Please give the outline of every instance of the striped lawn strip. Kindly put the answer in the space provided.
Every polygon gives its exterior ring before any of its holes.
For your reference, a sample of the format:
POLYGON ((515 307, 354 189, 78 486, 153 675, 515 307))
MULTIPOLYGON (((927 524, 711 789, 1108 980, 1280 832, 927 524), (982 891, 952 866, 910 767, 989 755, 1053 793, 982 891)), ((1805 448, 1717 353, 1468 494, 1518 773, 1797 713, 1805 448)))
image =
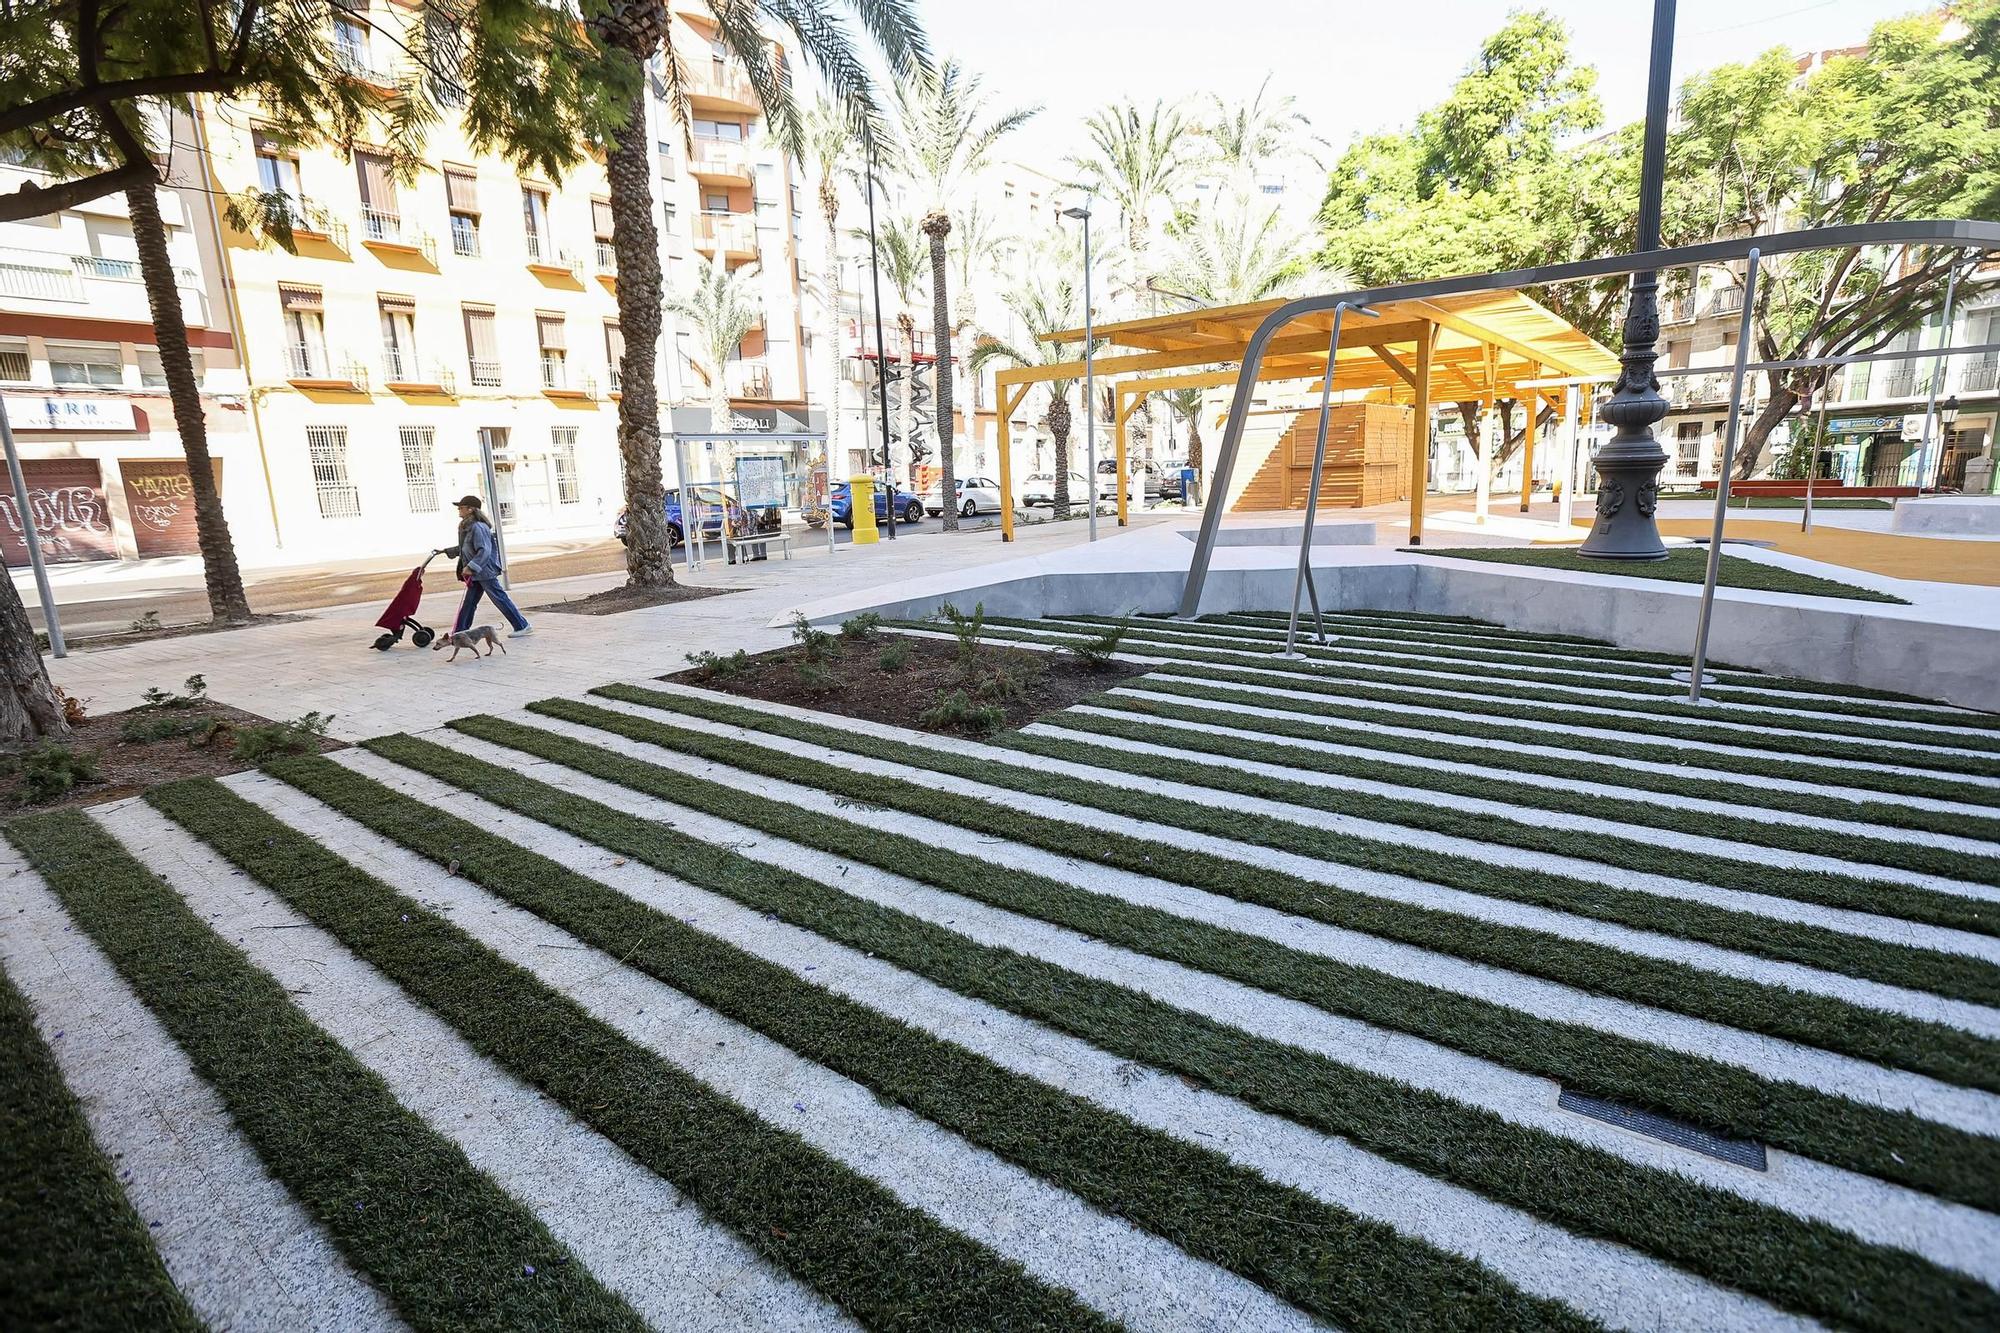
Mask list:
MULTIPOLYGON (((996 875, 990 863, 896 834, 858 830, 849 820, 747 797, 739 789, 631 758, 562 735, 487 716, 454 722, 467 735, 531 754, 613 783, 837 855, 881 867, 962 896, 1070 928, 1086 936, 1219 975, 1338 1014, 1409 1034, 1621 1101, 1645 1106, 1974 1206, 2000 1202, 2000 1142, 1789 1083, 1774 1082, 1737 1067, 1576 1024, 1542 1020, 1500 1004, 1297 950, 1271 940, 1101 894, 1016 868, 996 875)), ((1737 1002, 1771 1007, 1765 988, 1685 973, 1691 995, 1742 1027, 1737 1002)), ((1978 1050, 1992 1046, 1933 1025, 1854 1011, 1857 1025, 1978 1050)), ((1647 990, 1646 961, 1626 959, 1620 971, 1606 971, 1612 989, 1647 990)), ((1481 948, 1505 930, 1472 935, 1458 953, 1489 958, 1499 950, 1481 948)), ((1969 1066, 1976 1076, 1991 1076, 1993 1061, 1969 1066)), ((1939 1047, 1911 1047, 1933 1061, 1939 1047)), ((988 833, 1011 832, 1005 822, 988 833)))
MULTIPOLYGON (((1601 641, 1554 639, 1497 628, 1486 634, 1415 632, 1353 620, 1329 612, 1326 618, 1329 631, 1343 638, 1354 637, 1480 654, 1478 660, 1502 660, 1498 654, 1515 653, 1529 657, 1686 670, 1690 655, 1623 649, 1601 641)), ((1741 687, 1822 694, 1832 697, 1912 705, 1946 714, 1978 712, 1903 692, 1851 684, 1772 675, 1753 668, 1710 663, 1712 672, 1741 687)), ((1282 632, 1286 617, 1273 613, 1235 613, 1176 624, 1232 625, 1269 634, 1282 632)))
MULTIPOLYGON (((1266 696, 1240 695, 1239 702, 1258 697, 1258 714, 1199 705, 1183 699, 1213 703, 1194 687, 1167 688, 1172 682, 1129 680, 1082 706, 1206 728, 1228 728, 1380 757, 1369 771, 1430 770, 1428 765, 1398 762, 1392 755, 1432 761, 1515 784, 1535 793, 1533 804, 1542 805, 1544 789, 1517 772, 1647 795, 1630 798, 1656 805, 1647 796, 1682 798, 1732 810, 1753 808, 1836 822, 1856 831, 1872 827, 1946 836, 1953 842, 1933 847, 2000 842, 2000 819, 1839 794, 1783 789, 1692 773, 1683 765, 1670 772, 1523 749, 1502 749, 1469 742, 1475 739, 1418 729, 1343 723, 1314 708, 1311 719, 1268 715, 1278 710, 1266 696)), ((1738 817, 1761 831, 1768 827, 1761 819, 1738 817)), ((1647 814, 1635 811, 1626 818, 1646 823, 1647 814)), ((1179 740, 1187 727, 1174 727, 1170 733, 1179 740)), ((1066 714, 1053 714, 1039 720, 1050 723, 1066 714)))
MULTIPOLYGON (((1676 663, 1637 663, 1597 657, 1553 657, 1498 648, 1377 640, 1371 632, 1334 625, 1327 630, 1338 646, 1357 647, 1414 663, 1439 662, 1475 667, 1501 664, 1541 671, 1565 670, 1608 689, 1651 687, 1668 695, 1685 693, 1685 685, 1675 685, 1667 673, 1686 669, 1686 658, 1676 663)), ((1870 710, 1863 716, 1902 717, 1927 723, 1985 728, 1991 715, 1933 701, 1899 697, 1892 700, 1843 685, 1792 677, 1717 668, 1717 684, 1747 702, 1792 708, 1839 712, 1822 704, 1862 704, 1870 710)), ((1239 641, 1282 643, 1285 631, 1276 624, 1219 623, 1174 621, 1174 631, 1194 636, 1237 637, 1239 641)), ((1122 623, 1105 617, 1050 616, 1047 621, 1122 623)))
POLYGON ((0 1129, 0 1312, 13 1327, 107 1332, 138 1327, 170 1333, 195 1333, 205 1327, 170 1278, 142 1220, 127 1199, 110 1164, 93 1139, 83 1111, 37 1031, 27 999, 0 970, 0 1129))
MULTIPOLYGON (((1934 713, 1838 699, 1792 699, 1715 687, 1704 690, 1705 706, 1679 701, 1686 689, 1667 682, 1521 667, 1498 673, 1488 663, 1457 660, 1413 662, 1409 659, 1302 643, 1297 649, 1318 674, 1381 680, 1443 690, 1462 688, 1470 693, 1511 697, 1549 697, 1602 708, 1631 709, 1659 715, 1700 717, 1707 721, 1792 729, 1820 734, 1869 737, 1914 745, 1982 751, 2000 751, 2000 717, 1978 713, 1955 714, 1943 721, 1934 713)), ((1282 641, 1249 637, 1207 626, 1175 624, 1165 628, 1134 624, 1126 626, 1126 642, 1207 649, 1284 662, 1282 641)), ((995 617, 987 623, 1005 628, 1080 633, 1083 628, 1060 622, 995 617)))
MULTIPOLYGON (((1167 737, 1133 717, 1112 718, 1069 710, 1038 718, 1038 726, 1171 745, 1205 755, 1250 761, 1506 804, 1520 814, 1493 821, 1491 810, 1472 817, 1444 805, 1426 803, 1415 790, 1402 798, 1356 797, 1334 803, 1294 802, 1356 815, 1729 887, 1988 934, 2000 933, 2000 904, 1930 888, 1898 887, 1866 876, 1876 866, 1989 886, 2000 885, 2000 857, 1852 832, 1843 832, 1629 800, 1609 809, 1602 797, 1538 784, 1328 753, 1209 732, 1174 731, 1167 737), (1540 810, 1845 861, 1858 867, 1855 874, 1793 869, 1775 875, 1769 862, 1735 859, 1724 853, 1697 853, 1651 840, 1637 829, 1616 833, 1541 829, 1531 822, 1540 810)), ((1208 785, 1236 776, 1202 763, 1186 780, 1208 785)), ((1002 736, 997 744, 1032 749, 1043 743, 1031 732, 1002 736)))
MULTIPOLYGON (((1120 1057, 716 894, 357 747, 335 761, 432 807, 447 808, 528 848, 835 991, 1144 1123, 1228 1154, 1278 1180, 1456 1252, 1474 1254, 1531 1294, 1555 1296, 1606 1322, 1659 1319, 1623 1302, 1600 1305, 1604 1291, 1641 1290, 1655 1304, 1743 1299, 1625 1250, 1645 1273, 1589 1244, 1581 1246, 1510 1209, 1181 1079, 1138 1074, 1120 1057)), ((1554 1105, 1547 1080, 1108 943, 746 827, 572 770, 528 760, 526 772, 563 791, 786 869, 866 902, 899 909, 985 945, 1011 950, 1357 1069, 1494 1112, 1505 1119, 1897 1248, 2000 1287, 2000 1214, 1981 1212, 1787 1152, 1771 1172, 1751 1171, 1613 1127, 1554 1105)), ((1790 1077, 1856 1100, 1886 1094, 1933 1120, 1948 1116, 1982 1134, 2000 1132, 1995 1099, 1762 1038, 1714 1031, 1719 1054, 1772 1080, 1790 1077)), ((261 780, 246 789, 295 825, 333 842, 383 879, 430 878, 403 850, 306 798, 261 780)), ((536 968, 569 961, 514 942, 526 926, 449 878, 439 885, 460 920, 500 947, 527 948, 536 968)), ((1187 914, 1254 931, 1262 924, 1301 947, 1333 943, 1337 933, 1196 894, 1180 893, 1187 914)), ((1591 997, 1513 977, 1513 999, 1539 990, 1545 1018, 1598 1022, 1617 1008, 1591 997)), ((843 818, 848 812, 812 789, 752 780, 738 794, 843 818)), ((980 855, 1063 877, 1059 859, 985 843, 980 855)), ((448 747, 520 772, 521 755, 458 733, 448 747)), ((928 845, 933 832, 923 820, 872 810, 860 819, 928 845)), ((1077 884, 1116 894, 1144 882, 1100 870, 1077 884)), ((1431 957, 1401 950, 1418 977, 1437 980, 1431 957)), ((1152 1285, 1162 1278, 1127 1260, 1135 1281, 1152 1285)), ((1667 1019, 1654 1034, 1698 1027, 1667 1019)), ((1736 1322, 1711 1311, 1700 1322, 1736 1322)))
MULTIPOLYGON (((1406 672, 1344 670, 1334 663, 1294 667, 1271 653, 1204 651, 1162 639, 1128 645, 1120 657, 1197 663, 1224 668, 1248 668, 1345 697, 1434 704, 1440 697, 1481 709, 1574 724, 1579 718, 1610 717, 1621 729, 1837 759, 1861 759, 1977 776, 2000 777, 2000 757, 1987 753, 2000 738, 1937 736, 1912 741, 1911 731, 1842 723, 1837 729, 1815 729, 1801 720, 1786 719, 1785 725, 1721 718, 1696 706, 1635 698, 1611 701, 1570 691, 1513 687, 1488 675, 1447 682, 1406 672), (1565 712, 1516 705, 1520 702, 1565 706, 1565 712), (1889 742, 1879 747, 1859 743, 1856 738, 1889 742)), ((1029 631, 989 626, 982 638, 1069 647, 1091 638, 1048 630, 1029 631)), ((892 621, 891 627, 937 633, 935 624, 892 621)))
POLYGON ((639 1317, 556 1242, 536 1216, 467 1162, 462 1152, 396 1101, 383 1082, 301 1014, 278 984, 203 924, 182 900, 85 815, 71 812, 21 819, 5 829, 77 923, 101 948, 215 1091, 267 1167, 414 1329, 455 1330, 555 1326, 601 1329, 643 1329, 639 1317))
MULTIPOLYGON (((1762 917, 1753 913, 1619 889, 1580 879, 1301 824, 1278 816, 1155 794, 1008 762, 929 747, 694 697, 620 685, 594 691, 608 698, 686 714, 980 783, 1321 860, 1686 939, 1978 1004, 2000 1004, 2000 966, 1982 959, 1762 917)), ((1340 793, 1255 775, 1230 777, 1242 793, 1266 800, 1340 800, 1340 793)), ((1187 771, 1176 760, 1118 753, 1121 770, 1176 782, 1187 771)), ((903 796, 920 802, 933 794, 913 783, 903 796)), ((1033 747, 1052 752, 1064 743, 1042 738, 1033 747)), ((1475 817, 1472 838, 1487 821, 1475 817)), ((1887 891, 1898 895, 1914 891, 1899 886, 1887 891)))
MULTIPOLYGON (((390 1091, 512 1197, 534 1211, 581 1265, 624 1298, 651 1327, 728 1327, 746 1332, 828 1333, 854 1328, 844 1315, 709 1221, 666 1182, 543 1095, 480 1057, 448 1025, 410 999, 390 981, 149 805, 140 800, 93 808, 92 818, 181 898, 198 917, 286 990, 306 1016, 387 1083, 390 1091)), ((285 1283, 308 1292, 318 1328, 330 1333, 360 1333, 362 1320, 329 1318, 338 1307, 310 1276, 285 1283)), ((238 1318, 222 1321, 237 1326, 307 1330, 305 1318, 238 1318)), ((449 898, 453 886, 424 868, 426 899, 449 898)), ((282 785, 253 773, 229 782, 282 791, 282 785)), ((383 1303, 385 1333, 403 1328, 383 1303)), ((179 1274, 173 1250, 162 1240, 170 1268, 179 1274)), ((269 1275, 257 1270, 247 1281, 268 1284, 269 1275)), ((244 1246, 260 1262, 264 1245, 244 1246)), ((184 1276, 183 1289, 203 1308, 184 1276)))
MULTIPOLYGON (((694 999, 944 1127, 1213 1263, 1230 1268, 1311 1312, 1353 1327, 1446 1318, 1439 1294, 1459 1290, 1480 1309, 1479 1322, 1578 1324, 1563 1307, 1526 1296, 1476 1265, 1282 1186, 1208 1149, 1139 1125, 820 986, 576 872, 326 760, 280 766, 276 775, 421 856, 460 863, 457 873, 694 999)), ((980 945, 905 913, 868 904, 815 881, 416 738, 394 737, 368 746, 378 754, 447 780, 462 777, 466 790, 717 894, 895 962, 951 988, 1059 1027, 1088 1040, 1116 1039, 1115 1054, 1152 1063, 1176 1047, 1202 1051, 1216 1069, 1280 1053, 1285 1061, 1313 1059, 1305 1052, 1264 1042, 1144 996, 1005 950, 980 945)))
MULTIPOLYGON (((1891 767, 1818 762, 1803 756, 1790 758, 1691 744, 1664 744, 1575 726, 1574 721, 1533 709, 1456 708, 1435 702, 1387 707, 1349 702, 1350 694, 1336 687, 1315 687, 1310 681, 1278 687, 1265 675, 1162 662, 1152 671, 1119 687, 1298 713, 1311 718, 1373 726, 1476 728, 1478 738, 1576 751, 1581 755, 1656 763, 1684 770, 1702 770, 1746 778, 1776 778, 1804 785, 1858 791, 1857 799, 1903 796, 1980 808, 2000 807, 2000 786, 1960 781, 1891 767), (1509 724, 1515 722, 1540 722, 1540 727, 1509 724)), ((1949 819, 1958 811, 1935 811, 1949 819)))
POLYGON ((368 875, 210 778, 154 787, 146 800, 269 889, 453 1027, 481 1054, 533 1086, 681 1190, 710 1217, 866 1323, 1101 1327, 1105 1321, 1072 1298, 898 1200, 881 1186, 766 1122, 619 1032, 419 903, 368 875))
MULTIPOLYGON (((371 742, 369 748, 515 811, 987 1002, 1070 1033, 1116 1055, 1170 1071, 1584 1233, 1625 1243, 1806 1313, 1866 1323, 1907 1300, 1946 1299, 1965 1316, 2000 1310, 2000 1293, 1910 1256, 1857 1242, 1853 1236, 1548 1134, 1509 1124, 1497 1115, 1187 1012, 1153 998, 1007 950, 981 944, 901 911, 864 902, 806 877, 727 852, 666 827, 413 737, 371 742), (1899 1292, 1827 1298, 1870 1272, 1899 1292), (1798 1264, 1827 1264, 1808 1278, 1798 1264)), ((631 961, 673 986, 696 985, 723 1010, 928 1116, 966 1132, 983 1127, 1038 1172, 1055 1172, 1090 1198, 1092 1166, 1048 1152, 1052 1126, 1061 1125, 1083 1154, 1134 1152, 1061 1105, 1040 1085, 992 1070, 987 1062, 832 995, 739 950, 680 924, 539 856, 450 820, 443 853, 481 883, 543 915, 588 941, 631 950, 631 961)), ((374 784, 323 759, 301 785, 406 846, 439 855, 439 817, 432 808, 374 784)), ((1192 1212, 1268 1206, 1229 1188, 1226 1176, 1137 1153, 1192 1212)), ((1426 1321, 1424 1309, 1371 1310, 1380 1295, 1357 1291, 1338 1302, 1309 1307, 1348 1324, 1363 1316, 1398 1327, 1426 1321)), ((1309 1254, 1308 1267, 1361 1268, 1372 1258, 1364 1245, 1360 1255, 1309 1254)), ((1265 1226, 1237 1243, 1283 1245, 1265 1226)))

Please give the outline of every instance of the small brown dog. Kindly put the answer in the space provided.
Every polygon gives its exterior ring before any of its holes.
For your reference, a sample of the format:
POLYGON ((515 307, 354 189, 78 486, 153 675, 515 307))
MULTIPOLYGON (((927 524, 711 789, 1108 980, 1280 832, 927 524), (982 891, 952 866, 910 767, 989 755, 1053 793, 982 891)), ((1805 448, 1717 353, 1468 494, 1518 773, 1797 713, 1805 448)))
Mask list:
POLYGON ((481 657, 480 647, 482 643, 486 645, 485 656, 491 656, 496 647, 503 653, 507 651, 492 626, 476 626, 468 630, 441 635, 434 640, 432 647, 433 652, 441 651, 448 646, 452 648, 452 656, 446 661, 455 661, 461 650, 470 649, 475 658, 481 657))

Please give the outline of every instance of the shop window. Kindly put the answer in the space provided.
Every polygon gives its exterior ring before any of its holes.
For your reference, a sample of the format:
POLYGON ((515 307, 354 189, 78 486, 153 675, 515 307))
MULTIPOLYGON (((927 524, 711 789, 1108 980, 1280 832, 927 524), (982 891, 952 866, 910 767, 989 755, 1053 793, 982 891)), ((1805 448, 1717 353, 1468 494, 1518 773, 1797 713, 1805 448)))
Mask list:
POLYGON ((581 494, 577 463, 578 427, 552 427, 552 455, 554 466, 557 500, 559 504, 575 504, 580 502, 581 494))
POLYGON ((323 518, 358 517, 361 512, 357 489, 352 483, 348 469, 348 437, 346 428, 337 426, 307 426, 306 434, 318 508, 323 518))
POLYGON ((124 383, 124 369, 118 344, 69 344, 52 342, 47 346, 53 382, 59 386, 99 387, 121 387, 124 383))
POLYGON ((435 469, 435 428, 430 426, 405 426, 400 428, 399 434, 408 508, 412 514, 438 513, 440 506, 435 469))

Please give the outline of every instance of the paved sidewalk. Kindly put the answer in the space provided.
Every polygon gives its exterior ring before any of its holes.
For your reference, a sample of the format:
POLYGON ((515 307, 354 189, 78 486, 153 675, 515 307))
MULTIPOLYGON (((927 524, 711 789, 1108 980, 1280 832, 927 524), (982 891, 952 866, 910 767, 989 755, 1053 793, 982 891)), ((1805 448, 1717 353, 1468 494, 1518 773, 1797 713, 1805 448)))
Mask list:
MULTIPOLYGON (((796 557, 728 567, 716 559, 686 582, 742 590, 728 595, 611 616, 535 614, 533 607, 617 586, 623 570, 538 582, 516 581, 513 594, 534 622, 533 636, 507 642, 507 655, 447 665, 442 656, 404 644, 384 654, 370 649, 383 599, 320 611, 303 621, 79 651, 49 665, 53 680, 99 713, 135 706, 148 686, 177 686, 188 674, 203 673, 213 698, 274 718, 291 718, 310 710, 334 713, 333 735, 352 740, 399 730, 429 728, 472 711, 499 711, 556 693, 573 694, 613 680, 659 674, 682 667, 686 654, 698 651, 765 650, 788 641, 788 631, 770 624, 796 607, 839 594, 951 570, 1058 551, 1085 541, 1083 522, 1023 526, 1015 544, 1002 544, 998 528, 943 534, 935 526, 866 548, 842 547, 830 558, 820 542, 796 543, 796 557)), ((423 615, 448 624, 457 597, 455 586, 426 598, 423 615)), ((1133 523, 1140 528, 1172 518, 1140 516, 1133 523)), ((1101 538, 1118 530, 1100 525, 1101 538)))

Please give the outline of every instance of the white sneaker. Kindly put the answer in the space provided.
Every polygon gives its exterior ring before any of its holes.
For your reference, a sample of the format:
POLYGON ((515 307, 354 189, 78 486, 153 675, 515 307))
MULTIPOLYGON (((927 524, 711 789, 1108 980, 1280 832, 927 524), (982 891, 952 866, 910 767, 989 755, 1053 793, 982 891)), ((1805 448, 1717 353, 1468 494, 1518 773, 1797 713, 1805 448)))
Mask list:
POLYGON ((529 636, 534 632, 531 625, 510 632, 509 637, 514 638, 529 636))

